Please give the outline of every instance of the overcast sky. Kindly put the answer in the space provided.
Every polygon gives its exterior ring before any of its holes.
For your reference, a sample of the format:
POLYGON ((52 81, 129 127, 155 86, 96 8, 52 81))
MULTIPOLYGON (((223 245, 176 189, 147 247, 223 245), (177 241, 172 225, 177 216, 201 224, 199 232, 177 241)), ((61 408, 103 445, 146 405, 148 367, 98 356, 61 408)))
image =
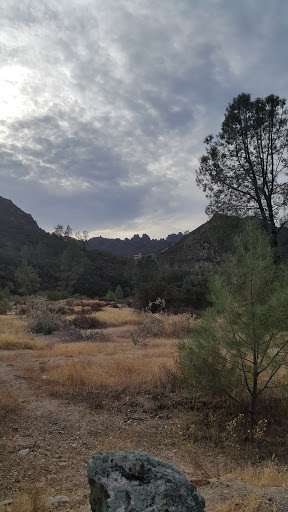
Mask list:
POLYGON ((204 151, 203 139, 207 134, 219 132, 225 109, 234 97, 244 91, 260 97, 273 93, 287 99, 288 69, 287 64, 288 30, 288 0, 15 0, 2 0, 0 6, 0 98, 1 102, 0 145, 0 194, 34 217, 40 226, 50 232, 59 223, 77 230, 88 230, 91 236, 126 237, 136 233, 159 237, 175 232, 193 229, 207 220, 205 213, 206 199, 194 182, 199 158, 204 151))

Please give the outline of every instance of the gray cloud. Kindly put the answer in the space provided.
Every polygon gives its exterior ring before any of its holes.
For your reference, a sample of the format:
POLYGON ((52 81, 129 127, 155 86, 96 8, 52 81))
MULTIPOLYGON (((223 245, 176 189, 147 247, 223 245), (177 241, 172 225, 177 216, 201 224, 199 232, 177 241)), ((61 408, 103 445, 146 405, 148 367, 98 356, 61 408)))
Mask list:
POLYGON ((0 6, 1 52, 0 70, 2 122, 0 128, 0 174, 2 194, 33 215, 40 225, 49 230, 58 223, 66 222, 78 229, 122 235, 137 231, 160 235, 175 230, 192 228, 204 220, 205 199, 195 185, 194 174, 206 134, 219 131, 225 109, 234 96, 244 91, 261 97, 272 92, 285 97, 288 72, 283 64, 287 40, 288 7, 286 1, 246 0, 237 3, 226 0, 156 0, 152 3, 148 0, 44 0, 40 3, 35 0, 7 0, 0 6))

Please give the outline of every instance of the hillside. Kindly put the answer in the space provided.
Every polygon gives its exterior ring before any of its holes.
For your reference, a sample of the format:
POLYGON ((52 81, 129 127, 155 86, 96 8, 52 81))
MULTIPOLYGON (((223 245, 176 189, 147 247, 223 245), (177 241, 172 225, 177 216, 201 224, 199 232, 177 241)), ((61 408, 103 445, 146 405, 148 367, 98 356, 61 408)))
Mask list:
POLYGON ((223 254, 231 248, 232 241, 236 233, 240 230, 246 220, 237 217, 220 214, 215 214, 211 219, 188 234, 183 237, 179 242, 165 250, 159 256, 159 261, 161 261, 174 270, 191 273, 195 271, 195 269, 204 271, 220 263, 223 254))
POLYGON ((167 248, 176 243, 183 238, 183 234, 180 232, 177 234, 171 234, 166 237, 159 240, 150 238, 147 234, 143 234, 141 238, 137 233, 130 239, 126 237, 123 241, 119 238, 111 239, 99 236, 89 239, 87 246, 87 250, 98 250, 108 252, 120 256, 128 257, 139 253, 144 254, 157 253, 167 248))
POLYGON ((111 254, 103 253, 98 251, 84 252, 75 240, 47 233, 41 229, 31 215, 24 212, 10 200, 0 197, 0 288, 8 288, 12 293, 25 295, 50 290, 69 295, 75 293, 96 296, 106 294, 109 288, 115 289, 119 283, 123 289, 129 287, 129 277, 126 269, 127 260, 111 254))

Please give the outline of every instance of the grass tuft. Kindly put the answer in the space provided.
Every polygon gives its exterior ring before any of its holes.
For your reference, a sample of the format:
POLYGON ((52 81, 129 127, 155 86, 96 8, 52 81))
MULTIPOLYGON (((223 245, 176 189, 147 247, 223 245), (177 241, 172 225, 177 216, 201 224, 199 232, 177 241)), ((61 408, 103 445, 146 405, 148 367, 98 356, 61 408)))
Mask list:
POLYGON ((238 473, 241 479, 245 481, 247 484, 255 486, 282 487, 288 487, 288 468, 281 465, 276 461, 269 461, 263 465, 259 466, 252 466, 251 464, 241 469, 238 473))
POLYGON ((37 349, 41 348, 45 345, 44 342, 38 339, 28 332, 27 323, 23 319, 13 315, 9 315, 7 316, 0 316, 0 349, 5 350, 37 349))

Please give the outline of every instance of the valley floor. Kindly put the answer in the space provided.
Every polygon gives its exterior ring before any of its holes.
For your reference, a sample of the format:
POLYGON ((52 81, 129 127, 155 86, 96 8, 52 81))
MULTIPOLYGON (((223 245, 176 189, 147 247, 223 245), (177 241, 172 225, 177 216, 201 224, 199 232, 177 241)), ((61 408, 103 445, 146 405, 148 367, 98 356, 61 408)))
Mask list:
MULTIPOLYGON (((89 489, 86 476, 86 463, 94 451, 103 450, 140 449, 173 464, 183 471, 189 479, 198 480, 198 490, 206 498, 206 512, 213 512, 219 503, 231 498, 240 499, 255 491, 263 496, 261 510, 284 512, 288 510, 288 488, 253 488, 234 476, 228 475, 233 469, 233 463, 220 454, 210 453, 200 448, 189 450, 177 440, 177 427, 183 415, 187 418, 188 413, 182 403, 162 403, 160 397, 147 392, 123 392, 99 396, 95 394, 58 396, 52 394, 45 377, 46 368, 55 363, 52 357, 42 357, 41 351, 22 350, 14 351, 2 350, 0 354, 0 378, 5 390, 18 398, 18 408, 1 417, 1 433, 0 466, 1 474, 0 493, 0 512, 16 510, 8 500, 14 500, 18 492, 29 491, 38 485, 43 496, 66 495, 70 501, 67 505, 63 504, 58 510, 74 512, 89 512, 89 489), (35 381, 34 375, 41 376, 35 381), (274 502, 278 508, 273 508, 274 502)), ((110 328, 111 343, 116 343, 119 335, 129 338, 129 328, 110 328)), ((57 337, 45 337, 48 343, 56 343, 57 337)))

